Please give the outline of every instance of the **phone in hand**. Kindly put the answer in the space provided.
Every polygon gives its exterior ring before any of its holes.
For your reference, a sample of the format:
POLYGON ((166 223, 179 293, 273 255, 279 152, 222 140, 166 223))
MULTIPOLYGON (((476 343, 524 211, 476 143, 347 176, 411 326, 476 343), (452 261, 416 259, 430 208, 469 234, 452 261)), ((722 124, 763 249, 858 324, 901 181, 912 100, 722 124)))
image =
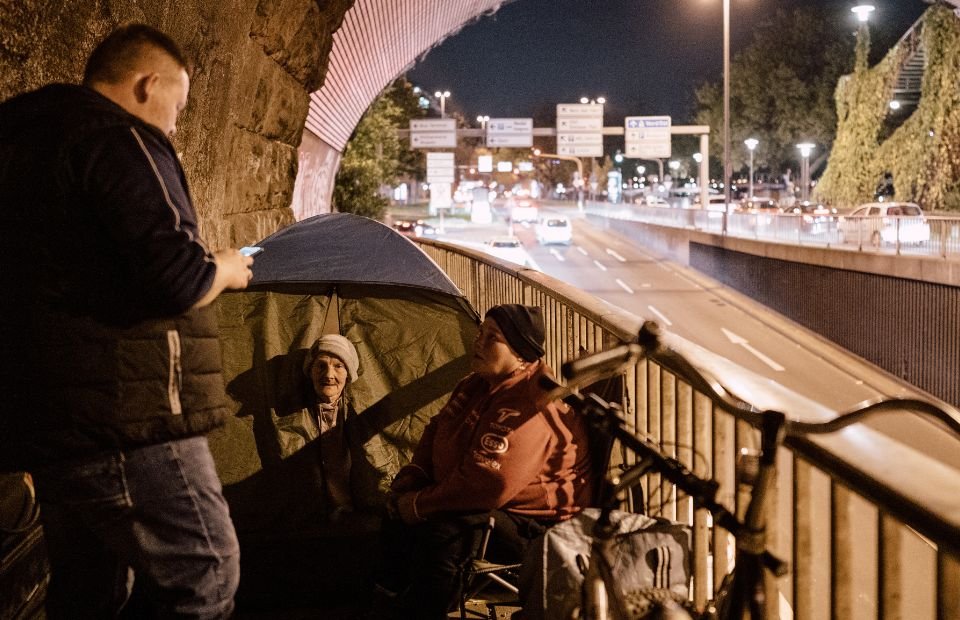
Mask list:
POLYGON ((245 246, 240 249, 240 253, 245 256, 255 256, 262 252, 263 252, 264 248, 259 246, 245 246))

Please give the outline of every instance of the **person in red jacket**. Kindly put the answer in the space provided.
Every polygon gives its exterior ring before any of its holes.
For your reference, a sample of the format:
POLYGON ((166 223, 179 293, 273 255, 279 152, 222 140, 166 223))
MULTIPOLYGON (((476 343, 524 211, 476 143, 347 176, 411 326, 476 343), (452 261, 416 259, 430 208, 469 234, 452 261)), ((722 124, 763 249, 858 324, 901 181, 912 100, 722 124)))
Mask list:
POLYGON ((551 525, 569 518, 588 505, 592 493, 586 424, 560 401, 551 400, 539 379, 552 374, 543 357, 544 329, 540 308, 511 304, 490 308, 475 339, 472 372, 457 385, 446 405, 428 424, 410 462, 394 478, 388 509, 391 516, 384 528, 384 557, 395 564, 381 588, 398 594, 395 607, 401 617, 443 618, 459 592, 459 569, 474 553, 480 528, 492 513, 497 520, 487 557, 500 561, 518 561, 527 544, 551 525))

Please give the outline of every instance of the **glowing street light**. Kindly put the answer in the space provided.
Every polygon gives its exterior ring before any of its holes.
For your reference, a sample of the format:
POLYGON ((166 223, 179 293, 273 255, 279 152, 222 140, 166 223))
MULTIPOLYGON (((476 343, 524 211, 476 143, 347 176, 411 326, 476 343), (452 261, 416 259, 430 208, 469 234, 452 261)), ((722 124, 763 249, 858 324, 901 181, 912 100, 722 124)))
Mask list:
POLYGON ((485 130, 487 122, 491 119, 489 115, 479 115, 476 117, 477 123, 478 121, 481 125, 481 130, 485 130))
POLYGON ((865 24, 869 19, 871 13, 875 10, 875 6, 868 4, 861 4, 851 8, 851 10, 856 16, 858 21, 865 24))
POLYGON ((440 99, 441 107, 441 118, 445 118, 445 99, 451 95, 450 91, 435 91, 434 96, 440 99))
POLYGON ((606 103, 606 99, 602 96, 595 98, 589 98, 584 96, 580 98, 580 103, 585 104, 598 104, 602 105, 606 103))
POLYGON ((813 149, 816 148, 814 144, 805 142, 796 145, 801 154, 801 200, 804 201, 808 200, 808 196, 810 181, 809 158, 813 149))
POLYGON ((760 142, 754 138, 749 138, 743 141, 749 152, 749 198, 751 201, 754 197, 754 150, 760 142))

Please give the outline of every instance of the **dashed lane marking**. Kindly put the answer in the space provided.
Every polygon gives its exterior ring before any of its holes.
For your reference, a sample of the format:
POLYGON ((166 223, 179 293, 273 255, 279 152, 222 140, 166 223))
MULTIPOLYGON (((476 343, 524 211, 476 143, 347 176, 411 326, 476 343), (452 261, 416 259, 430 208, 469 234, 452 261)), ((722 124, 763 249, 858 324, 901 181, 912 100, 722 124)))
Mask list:
POLYGON ((672 322, 660 311, 652 305, 648 305, 648 309, 655 315, 667 326, 671 326, 672 322))

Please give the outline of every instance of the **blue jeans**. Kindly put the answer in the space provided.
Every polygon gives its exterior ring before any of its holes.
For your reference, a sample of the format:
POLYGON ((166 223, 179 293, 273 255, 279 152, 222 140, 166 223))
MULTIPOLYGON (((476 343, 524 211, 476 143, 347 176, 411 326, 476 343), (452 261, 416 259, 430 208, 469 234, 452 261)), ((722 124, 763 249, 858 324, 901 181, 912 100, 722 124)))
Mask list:
POLYGON ((233 612, 233 599, 239 580, 239 545, 205 437, 194 437, 38 469, 34 474, 52 573, 47 602, 47 618, 116 618, 131 593, 134 577, 141 580, 157 618, 226 618, 233 612))

